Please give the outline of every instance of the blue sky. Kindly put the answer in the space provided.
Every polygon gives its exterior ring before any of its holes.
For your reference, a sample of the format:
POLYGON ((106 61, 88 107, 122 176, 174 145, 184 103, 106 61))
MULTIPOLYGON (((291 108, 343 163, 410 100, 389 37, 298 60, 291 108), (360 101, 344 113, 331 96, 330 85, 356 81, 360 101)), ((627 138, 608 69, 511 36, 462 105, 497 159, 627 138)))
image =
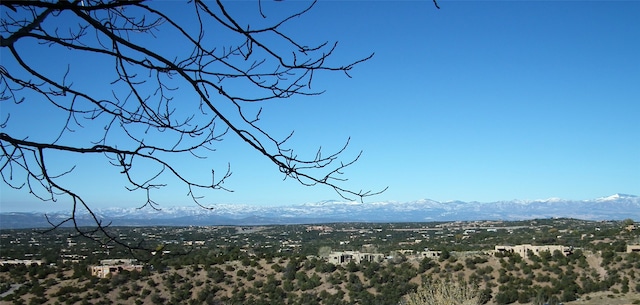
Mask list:
MULTIPOLYGON (((334 73, 315 77, 314 88, 327 91, 324 95, 263 104, 263 115, 265 127, 284 137, 289 130, 295 129, 294 143, 303 151, 314 152, 320 144, 326 150, 337 149, 351 136, 351 144, 344 157, 364 151, 360 161, 346 171, 347 186, 356 189, 389 190, 365 201, 410 201, 420 199, 482 201, 549 198, 586 199, 621 193, 640 195, 640 20, 640 1, 440 1, 441 9, 436 11, 431 1, 320 1, 314 9, 287 28, 293 36, 312 42, 339 40, 335 62, 345 62, 376 54, 371 60, 356 67, 349 78, 334 73)), ((309 188, 283 178, 276 167, 232 137, 228 137, 208 159, 215 164, 231 162, 233 175, 225 185, 235 192, 216 191, 205 193, 204 204, 226 203, 276 205, 298 204, 339 198, 331 189, 320 186, 309 188)), ((100 157, 73 158, 78 165, 73 176, 64 177, 66 185, 77 189, 94 207, 137 206, 144 201, 145 194, 125 191, 123 178, 100 157)), ((61 210, 68 207, 63 198, 56 204, 40 202, 24 191, 13 191, 3 184, 0 210, 61 210)), ((192 205, 183 186, 172 183, 156 193, 156 200, 163 205, 192 205)), ((22 123, 13 125, 25 134, 36 135, 59 119, 43 113, 24 118, 22 123)), ((189 172, 208 174, 207 165, 191 161, 181 165, 189 172)), ((255 9, 253 2, 239 2, 230 7, 237 14, 255 9)), ((71 164, 67 156, 60 156, 60 169, 71 164)))

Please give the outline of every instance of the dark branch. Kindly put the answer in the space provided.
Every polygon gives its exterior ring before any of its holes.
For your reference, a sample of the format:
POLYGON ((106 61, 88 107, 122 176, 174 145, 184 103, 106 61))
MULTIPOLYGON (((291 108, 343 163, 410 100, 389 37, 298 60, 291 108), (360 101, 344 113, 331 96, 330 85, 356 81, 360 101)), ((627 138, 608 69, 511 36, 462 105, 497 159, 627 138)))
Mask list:
POLYGON ((325 42, 310 46, 287 34, 283 28, 313 8, 314 4, 276 20, 271 20, 263 10, 262 3, 258 3, 259 16, 269 25, 261 27, 242 25, 220 0, 210 7, 198 0, 185 4, 185 10, 166 10, 154 7, 156 2, 102 0, 63 1, 3 1, 2 5, 8 8, 2 15, 0 25, 1 47, 8 50, 0 68, 0 102, 13 102, 11 110, 0 119, 3 130, 0 134, 0 174, 6 184, 15 189, 24 189, 41 200, 54 201, 63 195, 70 199, 73 209, 71 217, 58 223, 51 223, 53 228, 72 223, 80 235, 95 239, 95 234, 107 235, 106 243, 122 243, 108 233, 108 224, 103 223, 75 190, 62 184, 61 176, 74 174, 73 167, 56 175, 45 162, 52 152, 74 155, 99 154, 120 171, 128 190, 145 192, 147 200, 139 206, 160 209, 153 197, 153 191, 166 185, 162 180, 166 175, 175 178, 187 188, 189 198, 202 207, 200 191, 211 190, 232 191, 222 185, 231 177, 231 168, 228 164, 220 174, 211 168, 211 181, 198 182, 182 171, 167 156, 180 153, 198 160, 210 155, 226 136, 236 137, 278 168, 283 175, 306 186, 322 185, 332 189, 343 198, 364 198, 381 192, 351 190, 344 185, 343 171, 361 158, 344 159, 350 140, 336 151, 327 153, 321 149, 309 156, 300 156, 288 146, 294 132, 281 139, 261 124, 261 111, 249 105, 259 102, 322 94, 311 89, 315 73, 350 72, 355 66, 371 58, 374 54, 342 64, 330 64, 338 42, 325 42), (34 102, 40 107, 51 107, 58 129, 53 137, 25 134, 19 128, 20 122, 12 121, 11 111, 31 112, 34 102), (68 60, 65 70, 58 72, 42 66, 24 50, 26 46, 65 52, 59 60, 68 60), (88 211, 97 226, 90 230, 79 228, 76 218, 79 209, 88 211), (157 165, 157 170, 141 176, 133 173, 139 160, 157 165), (97 69, 71 60, 78 54, 112 66, 96 65, 97 69), (174 52, 148 42, 156 39, 180 44, 181 48, 174 52), (73 134, 82 130, 95 136, 89 141, 78 140, 73 134), (110 82, 98 77, 89 86, 80 78, 97 76, 110 77, 110 82), (192 9, 193 17, 186 24, 184 19, 174 17, 192 9), (218 33, 224 31, 232 40, 220 42, 218 33))

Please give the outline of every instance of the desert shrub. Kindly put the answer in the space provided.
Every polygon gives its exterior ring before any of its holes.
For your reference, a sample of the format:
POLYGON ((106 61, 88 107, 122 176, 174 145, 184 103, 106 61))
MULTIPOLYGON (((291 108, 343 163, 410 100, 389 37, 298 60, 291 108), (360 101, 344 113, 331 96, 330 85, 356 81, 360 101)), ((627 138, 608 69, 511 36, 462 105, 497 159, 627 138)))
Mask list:
POLYGON ((480 305, 480 294, 478 288, 463 281, 440 280, 438 281, 427 281, 417 288, 416 292, 404 296, 400 304, 407 305, 480 305))
POLYGON ((1 283, 0 286, 0 294, 1 294, 7 291, 11 288, 11 284, 9 283, 1 283))
POLYGON ((165 302, 165 298, 162 297, 158 294, 154 294, 151 296, 151 300, 153 304, 163 304, 165 302))
POLYGON ((275 272, 279 273, 283 271, 283 267, 277 263, 273 263, 275 264, 271 265, 271 270, 272 268, 275 272))

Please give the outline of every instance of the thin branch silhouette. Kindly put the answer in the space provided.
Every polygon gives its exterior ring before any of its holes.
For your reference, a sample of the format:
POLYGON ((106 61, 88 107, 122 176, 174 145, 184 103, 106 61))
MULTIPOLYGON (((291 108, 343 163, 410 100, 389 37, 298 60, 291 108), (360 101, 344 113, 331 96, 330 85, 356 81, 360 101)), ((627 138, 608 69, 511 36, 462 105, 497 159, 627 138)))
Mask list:
POLYGON ((180 155, 198 160, 210 156, 226 137, 237 137, 249 151, 255 151, 275 165, 286 179, 293 179, 306 186, 322 185, 331 188, 344 199, 362 199, 384 191, 355 191, 345 186, 344 170, 359 160, 361 153, 346 161, 343 156, 351 142, 349 138, 337 151, 325 152, 321 147, 311 156, 300 155, 289 144, 294 132, 281 139, 261 123, 262 108, 256 110, 255 103, 323 94, 311 88, 316 73, 349 73, 355 66, 372 58, 373 53, 343 64, 334 64, 333 55, 339 44, 327 41, 310 46, 287 33, 284 28, 313 8, 316 3, 286 15, 277 14, 261 1, 256 4, 256 24, 244 24, 219 0, 215 2, 194 1, 182 3, 180 9, 140 1, 78 0, 72 1, 4 1, 0 29, 3 63, 0 67, 0 103, 12 103, 11 111, 2 113, 0 139, 0 174, 5 184, 14 189, 25 190, 40 200, 57 201, 62 197, 71 202, 72 212, 68 219, 50 223, 53 229, 71 224, 81 236, 92 238, 98 232, 107 235, 108 239, 93 238, 102 243, 114 243, 136 249, 108 233, 109 224, 94 213, 90 202, 86 202, 72 186, 66 185, 62 177, 75 174, 73 167, 57 174, 52 171, 52 154, 77 155, 100 155, 123 175, 127 190, 145 192, 147 200, 138 206, 146 208, 161 209, 153 198, 154 190, 166 186, 161 177, 172 176, 187 188, 189 198, 202 208, 209 208, 202 200, 201 190, 233 191, 223 185, 232 175, 232 164, 221 170, 209 169, 212 178, 205 182, 195 180, 179 169, 170 155, 180 155), (12 112, 31 112, 35 103, 51 105, 60 126, 52 138, 22 133, 15 129, 12 112), (25 46, 65 53, 56 59, 66 64, 66 71, 52 71, 35 60, 25 46), (157 171, 141 175, 134 171, 142 161, 157 165, 157 171), (81 227, 76 216, 85 211, 96 225, 91 228, 81 227), (87 56, 111 65, 81 65, 74 56, 87 56), (74 134, 83 130, 91 132, 93 138, 88 141, 77 139, 74 134), (180 44, 180 48, 167 48, 154 41, 180 44), (230 40, 220 41, 218 33, 224 32, 230 40), (192 18, 180 18, 188 10, 192 18), (86 82, 84 76, 96 82, 86 82))

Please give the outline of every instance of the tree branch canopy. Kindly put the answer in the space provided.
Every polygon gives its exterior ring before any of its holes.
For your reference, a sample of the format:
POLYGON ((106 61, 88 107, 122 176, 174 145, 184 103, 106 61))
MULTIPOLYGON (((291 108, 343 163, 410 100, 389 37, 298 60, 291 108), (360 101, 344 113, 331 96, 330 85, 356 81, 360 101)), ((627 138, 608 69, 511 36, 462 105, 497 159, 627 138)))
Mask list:
MULTIPOLYGON (((292 178, 307 186, 325 185, 344 198, 357 200, 380 192, 354 191, 344 186, 343 170, 361 157, 344 160, 342 156, 349 142, 336 151, 326 153, 321 150, 310 156, 301 156, 288 144, 292 134, 281 139, 261 123, 261 109, 254 104, 321 94, 311 89, 315 73, 348 73, 358 64, 370 59, 373 54, 345 63, 335 63, 333 56, 337 42, 322 42, 312 46, 288 34, 286 28, 304 16, 316 3, 286 14, 281 11, 265 13, 262 4, 255 4, 256 16, 247 20, 238 17, 219 0, 215 2, 194 1, 168 4, 159 2, 91 0, 61 1, 4 1, 0 27, 2 62, 0 69, 0 100, 3 110, 0 120, 0 174, 4 182, 12 188, 25 190, 43 200, 55 200, 62 195, 72 198, 74 214, 67 220, 75 224, 75 213, 80 208, 91 212, 90 203, 83 200, 71 186, 63 184, 62 176, 74 174, 72 169, 56 176, 51 171, 52 153, 62 153, 70 157, 81 154, 100 154, 122 174, 128 189, 146 192, 148 202, 140 204, 158 208, 152 198, 153 190, 164 186, 158 178, 169 174, 185 185, 192 200, 201 205, 197 191, 206 189, 229 190, 222 185, 231 175, 231 167, 222 168, 224 173, 205 183, 197 181, 178 169, 169 156, 178 155, 197 159, 209 157, 226 137, 234 137, 244 143, 246 150, 254 151, 276 166, 285 178, 292 178), (44 108, 51 110, 52 126, 36 134, 26 134, 14 126, 16 117, 26 117, 44 108), (131 171, 140 160, 156 164, 160 170, 140 176, 131 171)), ((103 225, 92 213, 100 229, 103 225)), ((205 170, 215 174, 215 168, 205 170)))

